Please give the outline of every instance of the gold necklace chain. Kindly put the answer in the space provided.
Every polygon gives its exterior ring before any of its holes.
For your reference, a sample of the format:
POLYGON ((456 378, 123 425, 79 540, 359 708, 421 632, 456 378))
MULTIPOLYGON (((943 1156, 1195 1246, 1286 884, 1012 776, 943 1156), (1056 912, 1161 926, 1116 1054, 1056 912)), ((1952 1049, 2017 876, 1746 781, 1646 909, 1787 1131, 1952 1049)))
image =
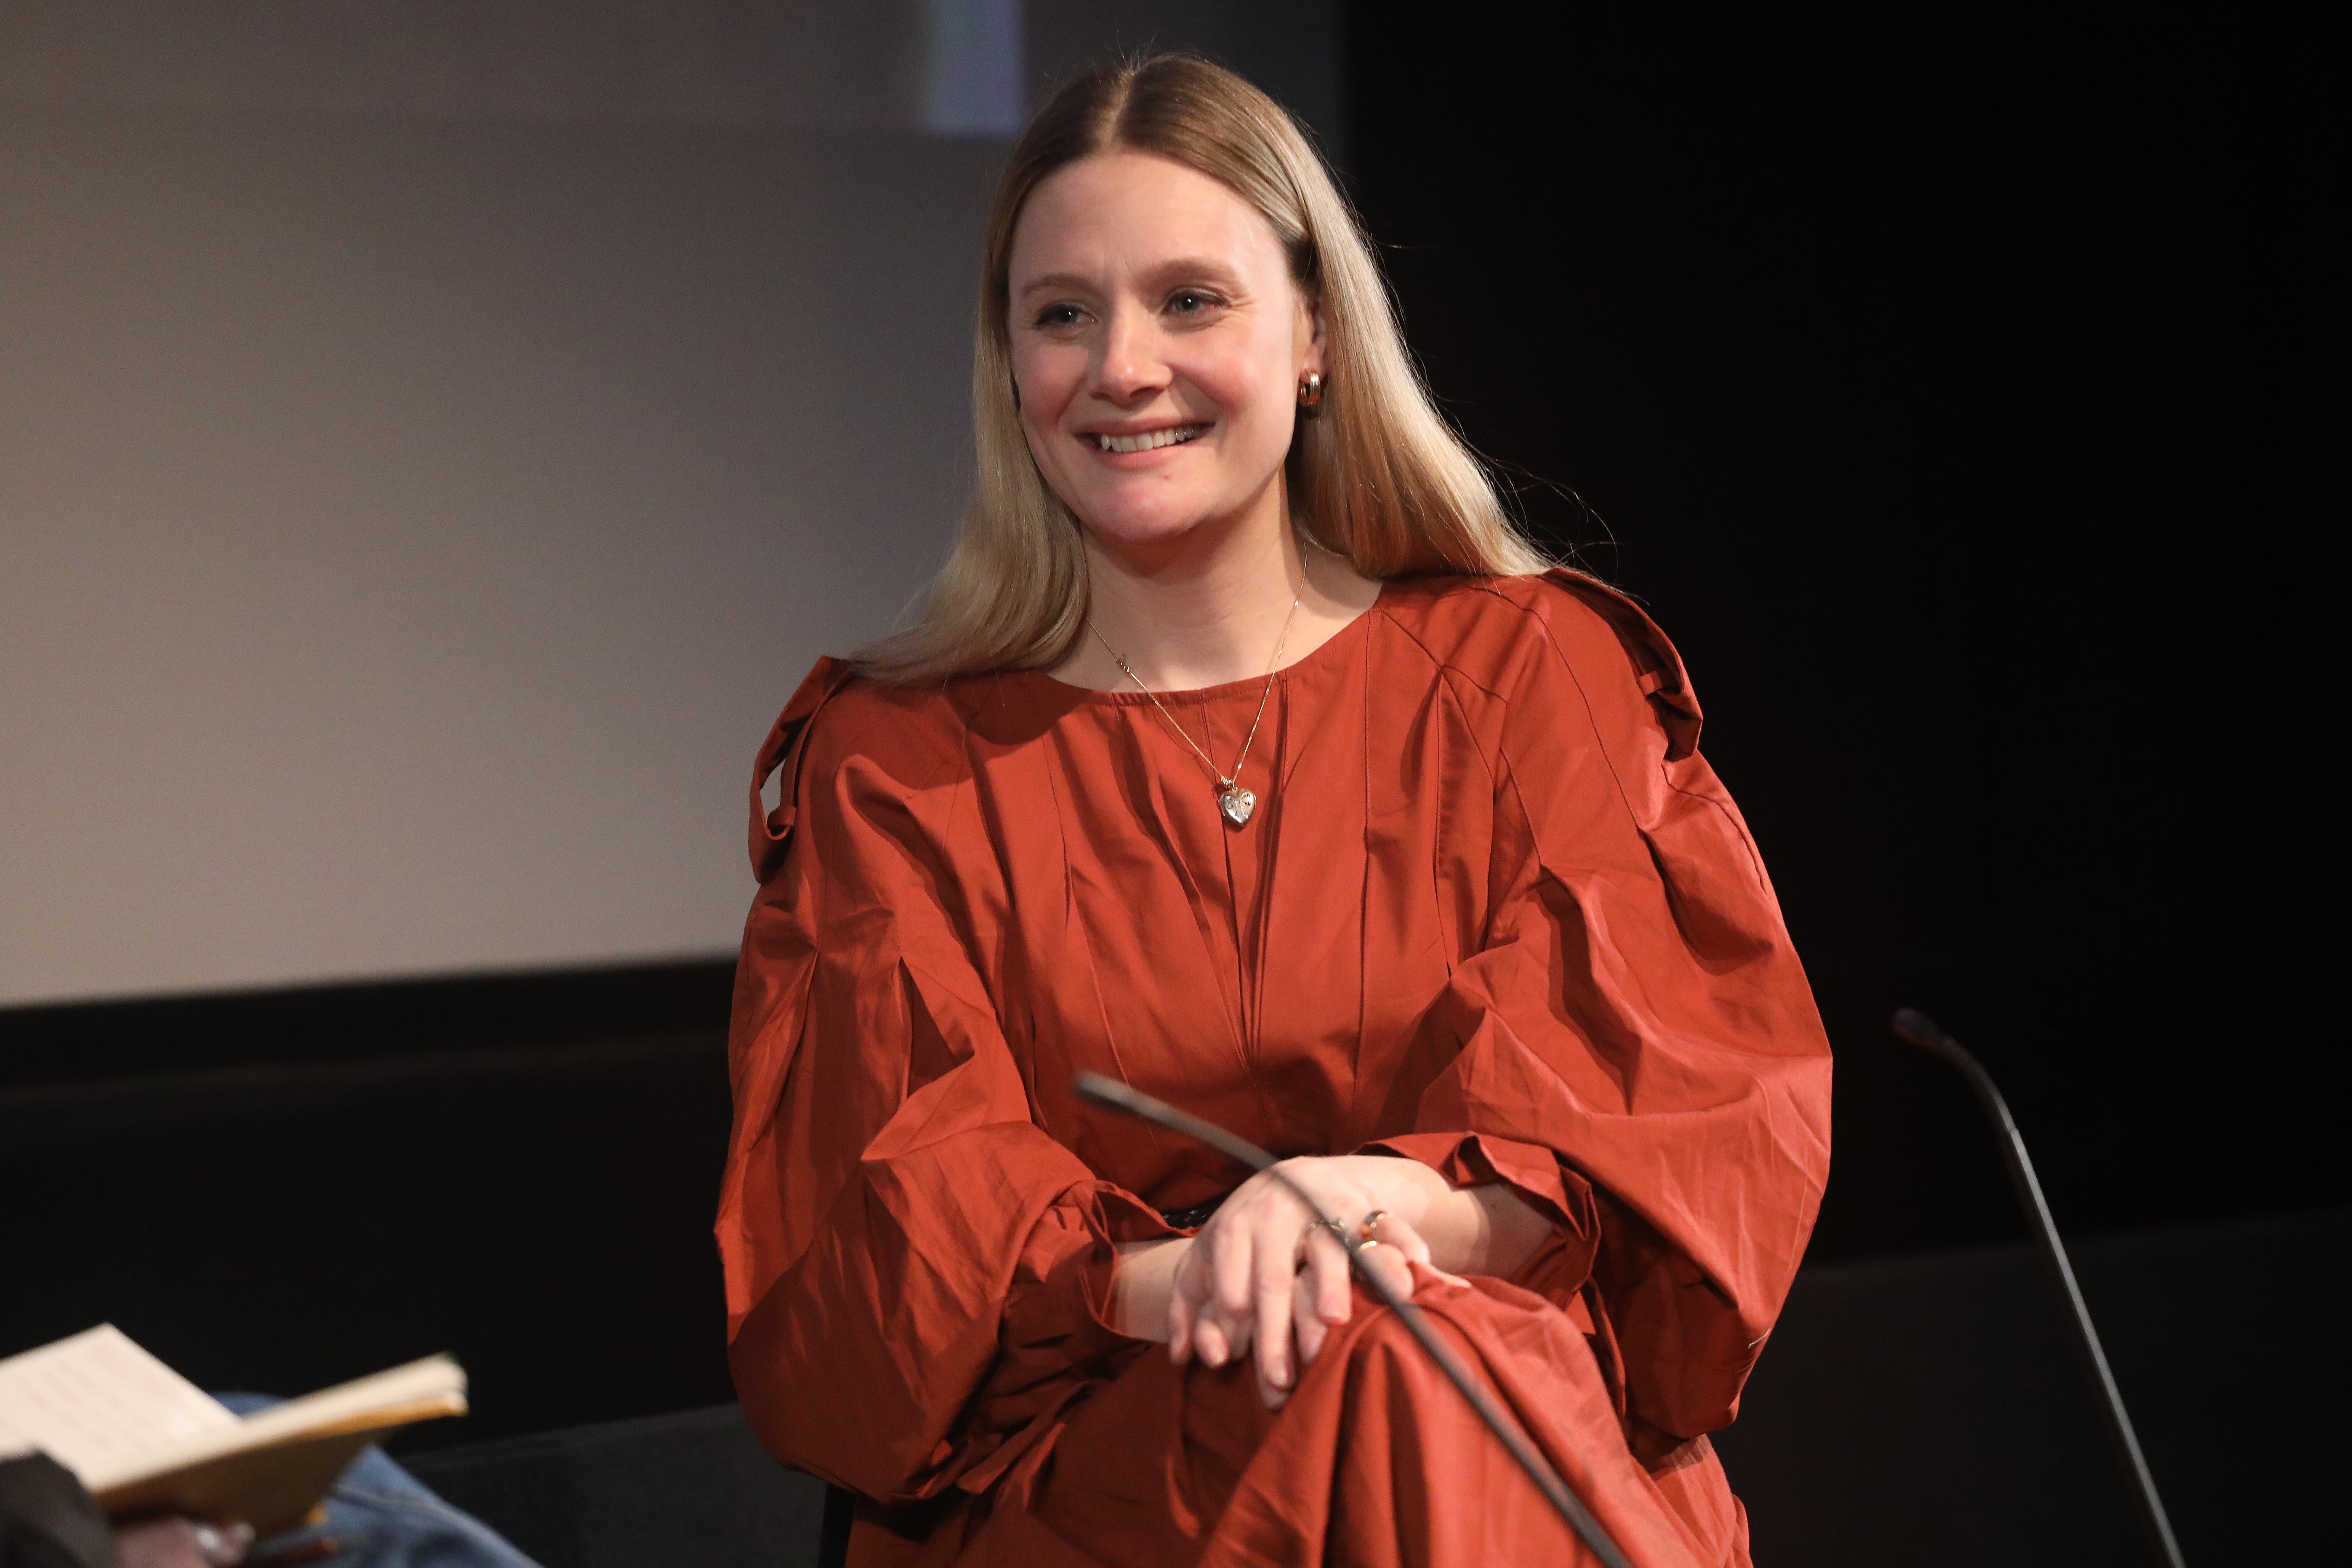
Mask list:
POLYGON ((1165 722, 1207 768, 1220 788, 1220 808, 1236 828, 1245 825, 1256 806, 1255 793, 1241 789, 1238 779, 1267 706, 1281 652, 1300 602, 1294 598, 1271 656, 1259 706, 1230 776, 1221 772, 1209 753, 1182 729, 1158 695, 1136 675, 1122 654, 1111 646, 1088 617, 1087 626, 1126 677, 1148 697, 1165 722))

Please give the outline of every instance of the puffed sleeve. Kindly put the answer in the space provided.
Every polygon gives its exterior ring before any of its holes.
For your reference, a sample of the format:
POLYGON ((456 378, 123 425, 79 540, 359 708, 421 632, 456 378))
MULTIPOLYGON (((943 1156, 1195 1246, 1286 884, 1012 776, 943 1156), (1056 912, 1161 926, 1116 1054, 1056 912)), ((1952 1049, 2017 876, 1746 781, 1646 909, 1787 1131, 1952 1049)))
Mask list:
POLYGON ((845 667, 826 660, 809 677, 762 749, 753 786, 751 847, 761 886, 747 923, 730 1036, 735 1121, 716 1229, 728 1284, 730 1363, 740 1399, 759 1436, 778 1459, 886 1502, 913 1501, 951 1485, 983 1488, 1070 1397, 1142 1352, 1105 1319, 1115 1242, 1170 1233, 1149 1205, 1103 1181, 1033 1122, 1029 1100, 984 984, 953 918, 959 890, 930 831, 963 786, 958 751, 922 743, 860 692, 845 667), (759 790, 781 768, 782 804, 765 811, 759 790))
POLYGON ((1386 1143, 1462 1181, 1508 1180, 1552 1214, 1591 1272, 1595 1338, 1612 1357, 1635 1447, 1648 1455, 1727 1425, 1793 1277, 1814 1218, 1828 1168, 1830 1057, 1819 1016, 1756 848, 1738 811, 1696 748, 1699 710, 1673 647, 1637 607, 1598 585, 1557 576, 1513 585, 1520 619, 1491 667, 1462 679, 1462 701, 1487 737, 1496 795, 1486 939, 1456 973, 1423 1025, 1452 1058, 1418 1104, 1415 1133, 1386 1143))

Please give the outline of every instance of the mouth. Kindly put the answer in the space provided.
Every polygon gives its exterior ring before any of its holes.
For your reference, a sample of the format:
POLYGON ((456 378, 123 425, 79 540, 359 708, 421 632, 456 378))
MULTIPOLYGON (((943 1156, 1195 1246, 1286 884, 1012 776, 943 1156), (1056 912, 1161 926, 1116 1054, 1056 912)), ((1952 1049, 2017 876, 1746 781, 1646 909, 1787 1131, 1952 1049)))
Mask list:
POLYGON ((1199 437, 1211 427, 1207 422, 1178 426, 1129 436, 1118 436, 1102 433, 1090 433, 1083 437, 1099 451, 1109 453, 1135 453, 1188 443, 1199 437))

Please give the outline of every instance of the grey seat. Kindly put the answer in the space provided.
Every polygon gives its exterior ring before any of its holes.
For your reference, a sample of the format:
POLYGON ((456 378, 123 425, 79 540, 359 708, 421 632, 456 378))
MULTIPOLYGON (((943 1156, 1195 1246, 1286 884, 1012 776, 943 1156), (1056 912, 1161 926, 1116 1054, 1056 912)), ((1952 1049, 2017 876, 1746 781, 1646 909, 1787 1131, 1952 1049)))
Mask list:
POLYGON ((819 1568, 845 1546, 846 1512, 820 1480, 781 1468, 759 1445, 739 1407, 731 1405, 402 1456, 402 1462, 449 1501, 484 1520, 547 1568, 819 1568))

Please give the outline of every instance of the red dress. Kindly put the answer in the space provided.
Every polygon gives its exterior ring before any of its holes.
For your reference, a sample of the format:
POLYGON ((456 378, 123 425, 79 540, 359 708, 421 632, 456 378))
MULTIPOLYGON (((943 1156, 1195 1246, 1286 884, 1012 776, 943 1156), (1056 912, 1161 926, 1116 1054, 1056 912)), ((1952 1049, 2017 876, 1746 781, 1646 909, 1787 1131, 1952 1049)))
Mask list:
MULTIPOLYGON (((1110 1073, 1286 1154, 1381 1151, 1422 1160, 1459 1182, 1506 1180, 1554 1221, 1554 1236, 1517 1278, 1458 1293, 1427 1279, 1419 1298, 1643 1568, 1747 1563, 1745 1520, 1704 1435, 1728 1423, 1803 1250, 1828 1165, 1830 1058, 1816 1009, 1745 824, 1696 749, 1700 713, 1672 646, 1632 603, 1577 576, 1391 582, 1370 611, 1279 676, 1242 782, 1260 801, 1246 827, 1226 826, 1206 772, 1139 692, 1091 692, 1033 670, 897 689, 820 662, 761 750, 758 780, 782 768, 782 805, 752 812, 759 891, 746 931, 731 1031, 735 1125, 717 1231, 728 1274, 733 1374, 751 1422, 776 1458, 862 1493, 852 1563, 1447 1564, 1590 1560, 1385 1310, 1360 1302, 1278 1415, 1262 1409, 1247 1366, 1179 1368, 1106 1319, 1114 1243, 1173 1234, 1161 1216, 1230 1191, 1246 1173, 1198 1145, 1076 1101, 1076 1071, 1110 1073)), ((1219 759, 1234 756, 1263 690, 1254 679, 1166 699, 1219 759)))

